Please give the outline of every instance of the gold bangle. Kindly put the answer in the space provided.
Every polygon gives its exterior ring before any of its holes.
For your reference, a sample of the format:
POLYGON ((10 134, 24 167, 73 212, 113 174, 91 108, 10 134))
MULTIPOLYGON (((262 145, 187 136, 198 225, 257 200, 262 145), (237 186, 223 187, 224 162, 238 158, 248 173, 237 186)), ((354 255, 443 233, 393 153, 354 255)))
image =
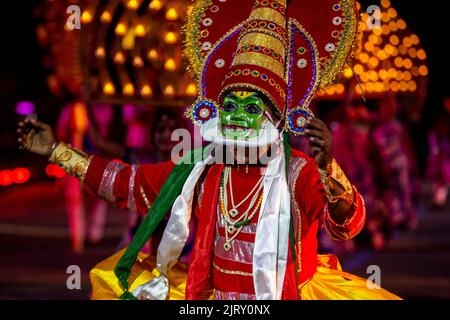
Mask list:
POLYGON ((59 142, 54 149, 49 157, 49 161, 55 164, 71 175, 74 176, 80 180, 83 181, 85 175, 92 158, 83 152, 70 146, 71 145, 59 142))

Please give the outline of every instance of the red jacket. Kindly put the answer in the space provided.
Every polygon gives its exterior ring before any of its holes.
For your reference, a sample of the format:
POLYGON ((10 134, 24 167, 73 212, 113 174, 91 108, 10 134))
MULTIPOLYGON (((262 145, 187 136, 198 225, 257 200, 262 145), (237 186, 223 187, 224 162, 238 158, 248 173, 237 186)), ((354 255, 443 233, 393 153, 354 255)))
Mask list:
MULTIPOLYGON (((356 194, 357 204, 354 208, 353 216, 343 225, 336 224, 327 211, 325 191, 314 160, 297 150, 292 150, 288 174, 288 182, 291 195, 291 207, 295 237, 295 249, 296 265, 294 265, 291 246, 289 245, 288 263, 283 292, 283 299, 297 299, 297 286, 311 278, 316 270, 318 241, 317 233, 320 222, 333 239, 346 240, 353 238, 360 232, 364 224, 365 214, 364 202, 360 194, 356 194), (298 284, 295 276, 295 270, 298 271, 298 284)), ((174 166, 171 161, 157 164, 151 164, 136 166, 131 166, 117 162, 111 162, 94 156, 84 179, 84 187, 87 191, 107 200, 122 208, 128 208, 146 214, 158 193, 174 166)), ((194 214, 198 221, 198 225, 189 268, 186 292, 186 299, 201 299, 210 297, 212 286, 212 267, 213 245, 220 181, 223 165, 214 164, 205 170, 204 178, 197 185, 197 199, 194 203, 194 214)), ((244 195, 247 188, 245 179, 240 181, 237 188, 242 190, 244 195)), ((248 191, 254 184, 254 179, 248 179, 248 191)))

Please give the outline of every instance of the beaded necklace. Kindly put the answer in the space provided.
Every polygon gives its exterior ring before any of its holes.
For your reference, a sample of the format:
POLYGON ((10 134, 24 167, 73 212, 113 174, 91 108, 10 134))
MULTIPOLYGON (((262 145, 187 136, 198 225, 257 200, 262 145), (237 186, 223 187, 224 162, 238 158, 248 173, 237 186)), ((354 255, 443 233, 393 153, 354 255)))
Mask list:
POLYGON ((231 175, 231 167, 226 166, 222 174, 220 188, 220 203, 222 215, 224 217, 225 229, 225 241, 224 248, 227 252, 231 249, 233 240, 235 239, 242 230, 245 225, 249 224, 252 219, 257 213, 262 201, 263 191, 262 193, 264 175, 261 177, 246 197, 237 205, 235 205, 234 200, 233 189, 231 175), (251 197, 252 197, 249 205, 246 211, 239 215, 238 208, 247 201, 251 197), (228 186, 229 184, 232 208, 229 212, 228 212, 228 186))

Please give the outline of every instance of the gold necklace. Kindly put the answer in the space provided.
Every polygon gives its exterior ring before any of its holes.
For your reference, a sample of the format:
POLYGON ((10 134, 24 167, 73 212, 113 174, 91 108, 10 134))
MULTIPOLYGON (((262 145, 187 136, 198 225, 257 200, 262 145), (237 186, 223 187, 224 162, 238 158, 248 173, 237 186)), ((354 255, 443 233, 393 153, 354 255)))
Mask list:
MULTIPOLYGON (((222 214, 224 218, 225 230, 225 243, 223 247, 226 251, 230 250, 232 246, 232 242, 242 230, 244 226, 248 224, 256 214, 261 205, 263 193, 261 192, 262 186, 262 182, 263 176, 261 178, 246 198, 245 200, 257 189, 253 196, 248 208, 240 217, 234 220, 230 218, 230 214, 228 210, 228 200, 227 187, 230 175, 231 175, 231 168, 226 167, 222 175, 220 190, 220 202, 222 214), (248 214, 253 207, 253 209, 250 215, 248 214), (254 206, 257 200, 256 206, 254 206), (258 193, 260 195, 258 198, 258 193)), ((232 194, 232 186, 230 183, 230 190, 232 194)))

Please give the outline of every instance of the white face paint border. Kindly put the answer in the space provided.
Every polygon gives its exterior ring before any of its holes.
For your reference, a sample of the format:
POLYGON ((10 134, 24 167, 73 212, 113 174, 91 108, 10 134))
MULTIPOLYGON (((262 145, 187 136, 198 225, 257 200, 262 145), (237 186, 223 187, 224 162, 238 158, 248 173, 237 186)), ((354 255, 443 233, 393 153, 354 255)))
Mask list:
POLYGON ((244 140, 240 140, 227 138, 223 136, 222 131, 220 125, 220 118, 216 117, 207 121, 201 126, 200 131, 201 135, 205 141, 208 141, 216 144, 229 146, 242 147, 264 147, 270 145, 274 143, 280 139, 280 134, 278 130, 271 121, 265 121, 265 122, 260 130, 259 135, 254 137, 248 138, 244 140))

